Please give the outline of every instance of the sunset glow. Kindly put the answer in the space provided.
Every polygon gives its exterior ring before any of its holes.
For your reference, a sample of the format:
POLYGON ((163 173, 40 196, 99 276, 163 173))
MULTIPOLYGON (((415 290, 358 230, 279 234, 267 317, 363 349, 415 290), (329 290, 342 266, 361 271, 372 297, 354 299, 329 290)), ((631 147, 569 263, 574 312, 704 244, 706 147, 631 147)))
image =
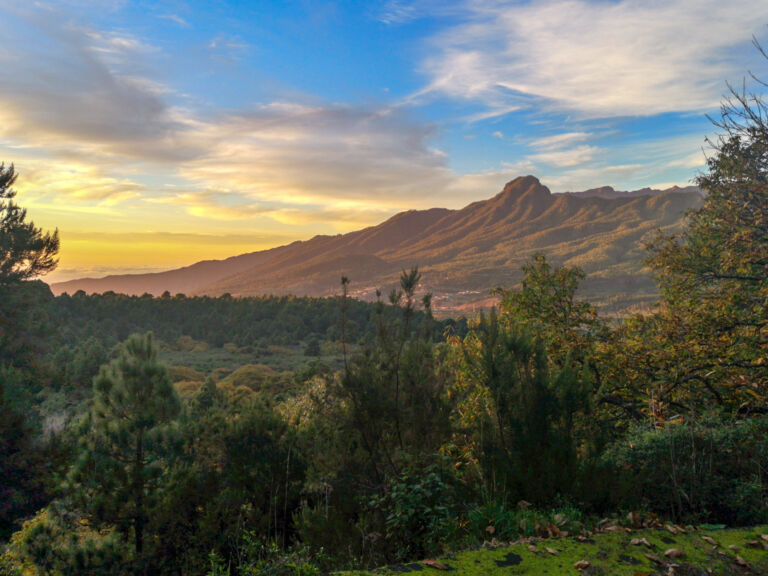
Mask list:
POLYGON ((764 1, 746 0, 733 5, 714 0, 673 0, 669 2, 562 0, 525 2, 471 1, 238 3, 55 0, 0 3, 3 45, 0 49, 0 160, 17 166, 19 199, 37 225, 62 232, 61 264, 49 281, 126 271, 160 270, 267 248, 320 234, 338 234, 374 224, 402 210, 440 206, 456 208, 497 193, 508 179, 534 173, 554 191, 580 190, 609 184, 618 189, 687 185, 705 163, 705 134, 714 133, 705 115, 715 113, 728 81, 737 85, 749 70, 763 66, 750 41, 765 37, 764 1))

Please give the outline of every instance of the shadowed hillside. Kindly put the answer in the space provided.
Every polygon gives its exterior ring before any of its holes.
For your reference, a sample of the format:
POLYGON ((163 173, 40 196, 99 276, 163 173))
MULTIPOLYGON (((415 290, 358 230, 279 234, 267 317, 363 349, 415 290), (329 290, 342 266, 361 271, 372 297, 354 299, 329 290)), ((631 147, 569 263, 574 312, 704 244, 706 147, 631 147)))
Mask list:
POLYGON ((114 291, 135 294, 162 292, 219 295, 227 292, 236 295, 287 294, 322 296, 337 293, 341 274, 351 277, 350 293, 361 298, 372 298, 377 288, 387 289, 395 283, 401 270, 418 264, 423 273, 424 289, 434 292, 436 308, 455 309, 486 301, 489 290, 498 285, 513 285, 519 281, 520 267, 534 252, 544 251, 555 264, 579 265, 589 274, 583 288, 584 296, 613 310, 650 302, 655 292, 653 281, 643 271, 643 236, 656 229, 670 230, 679 227, 683 212, 700 204, 701 196, 696 188, 662 191, 646 189, 625 194, 606 187, 579 193, 553 194, 532 175, 511 180, 500 193, 488 200, 475 202, 460 210, 436 209, 403 212, 378 225, 344 235, 326 236, 218 261, 206 261, 168 272, 77 280, 51 285, 55 293, 114 291))

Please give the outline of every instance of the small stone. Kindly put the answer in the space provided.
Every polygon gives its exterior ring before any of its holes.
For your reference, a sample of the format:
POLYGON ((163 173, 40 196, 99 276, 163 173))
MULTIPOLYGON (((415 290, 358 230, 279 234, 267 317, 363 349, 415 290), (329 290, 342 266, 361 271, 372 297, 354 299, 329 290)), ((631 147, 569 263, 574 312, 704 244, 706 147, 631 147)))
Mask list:
POLYGON ((574 563, 573 565, 578 571, 584 570, 590 567, 590 563, 585 560, 581 560, 574 563))

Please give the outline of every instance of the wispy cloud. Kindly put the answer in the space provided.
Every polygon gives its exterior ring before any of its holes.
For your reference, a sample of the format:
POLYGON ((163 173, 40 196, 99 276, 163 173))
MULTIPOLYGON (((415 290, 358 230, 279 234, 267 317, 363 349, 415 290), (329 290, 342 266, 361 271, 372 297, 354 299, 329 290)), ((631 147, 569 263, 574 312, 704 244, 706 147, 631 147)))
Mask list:
POLYGON ((529 157, 533 161, 551 165, 557 167, 569 167, 583 165, 592 162, 601 151, 599 147, 584 145, 572 148, 564 149, 555 149, 534 154, 529 157))
MULTIPOLYGON (((432 0, 388 3, 389 25, 421 18, 433 8, 450 26, 425 43, 434 53, 424 61, 430 85, 411 96, 407 106, 327 100, 292 90, 226 111, 210 101, 196 108, 197 99, 183 97, 155 65, 168 60, 160 46, 132 31, 95 29, 55 7, 33 4, 13 12, 13 23, 0 21, 4 42, 0 50, 0 142, 24 167, 18 189, 53 215, 65 210, 108 216, 127 228, 129 219, 120 210, 158 208, 154 223, 171 214, 178 222, 242 229, 263 225, 298 235, 321 230, 345 231, 377 222, 399 210, 440 205, 457 207, 500 190, 504 182, 522 174, 537 174, 555 190, 582 189, 626 179, 671 180, 672 174, 654 174, 654 169, 693 168, 699 142, 666 141, 619 154, 601 140, 610 128, 595 128, 594 122, 564 122, 557 134, 550 120, 537 137, 525 136, 503 118, 538 101, 579 118, 652 113, 668 109, 707 107, 718 100, 723 78, 745 66, 731 63, 732 38, 748 38, 749 26, 735 30, 750 9, 758 14, 755 0, 725 9, 711 0, 672 0, 664 4, 632 0, 595 4, 580 0, 519 3, 473 0, 440 7, 432 0), (445 124, 429 123, 421 113, 435 95, 472 103, 450 109, 463 117, 450 119, 464 126, 487 120, 493 127, 478 133, 478 148, 484 138, 514 156, 482 164, 492 170, 459 173, 438 144, 445 124)), ((195 40, 211 57, 232 60, 249 53, 252 39, 225 33, 195 40)))
POLYGON ((107 175, 96 166, 61 162, 52 167, 49 161, 26 161, 23 176, 16 185, 17 190, 27 198, 35 202, 65 203, 75 201, 95 202, 105 206, 111 206, 132 198, 138 198, 145 189, 141 185, 127 178, 120 179, 107 175))
POLYGON ((0 68, 0 136, 21 143, 31 144, 59 156, 97 162, 135 160, 178 161, 196 152, 185 147, 178 139, 183 120, 178 111, 167 103, 164 97, 170 90, 147 75, 142 63, 147 47, 145 43, 127 34, 114 35, 93 31, 74 24, 55 11, 35 11, 18 18, 19 30, 7 25, 3 30, 5 40, 11 45, 11 55, 0 68), (32 44, 23 40, 29 34, 39 37, 39 43, 32 44))
POLYGON ((325 202, 340 199, 366 199, 367 203, 393 206, 424 189, 433 189, 449 179, 443 155, 427 146, 432 128, 413 122, 401 111, 382 112, 344 105, 314 106, 282 102, 274 102, 243 113, 218 119, 214 122, 203 124, 190 136, 194 141, 203 143, 207 153, 184 164, 180 174, 191 181, 215 182, 220 186, 238 190, 255 198, 285 200, 295 204, 325 202))
POLYGON ((726 80, 743 76, 745 58, 755 53, 749 49, 751 33, 761 34, 765 22, 755 15, 765 14, 764 0, 743 0, 734 4, 715 0, 670 0, 664 3, 635 0, 604 2, 581 0, 554 0, 524 3, 495 0, 473 0, 464 5, 471 14, 466 22, 441 32, 434 42, 437 52, 425 60, 424 69, 431 81, 427 90, 454 98, 481 101, 492 111, 520 103, 521 98, 536 97, 541 105, 576 112, 587 117, 608 117, 658 114, 671 111, 709 110, 718 103, 726 80))
POLYGON ((537 138, 531 141, 531 145, 539 149, 550 151, 551 150, 557 150, 578 143, 582 142, 592 137, 593 134, 586 132, 566 132, 537 138))
POLYGON ((418 13, 414 5, 410 2, 405 2, 401 0, 390 0, 384 4, 378 15, 378 19, 385 24, 399 24, 411 21, 417 17, 418 13))
POLYGON ((190 26, 189 22, 178 14, 168 13, 170 14, 162 14, 158 16, 158 18, 170 21, 174 23, 183 28, 187 28, 190 26))
MULTIPOLYGON (((437 190, 451 178, 444 155, 429 144, 435 129, 413 119, 406 110, 341 104, 275 100, 238 111, 204 113, 174 104, 175 93, 140 63, 156 50, 140 37, 93 30, 74 24, 52 11, 23 13, 19 21, 44 40, 45 50, 9 39, 11 55, 0 69, 0 137, 11 145, 57 159, 58 168, 48 177, 30 161, 29 187, 44 188, 75 201, 118 202, 139 195, 164 201, 170 196, 126 177, 125 173, 163 170, 177 174, 187 195, 186 211, 211 219, 248 218, 270 212, 265 202, 321 210, 344 200, 363 199, 371 211, 390 210, 413 204, 424 190, 437 190), (204 192, 213 189, 223 191, 215 201, 204 192), (28 68, 35 61, 33 74, 28 68)), ((247 46, 233 43, 231 37, 212 40, 211 49, 244 50, 247 46)))
POLYGON ((229 63, 233 63, 237 62, 247 55, 252 48, 252 46, 238 37, 225 34, 220 34, 209 40, 207 44, 207 49, 211 58, 218 61, 229 63))

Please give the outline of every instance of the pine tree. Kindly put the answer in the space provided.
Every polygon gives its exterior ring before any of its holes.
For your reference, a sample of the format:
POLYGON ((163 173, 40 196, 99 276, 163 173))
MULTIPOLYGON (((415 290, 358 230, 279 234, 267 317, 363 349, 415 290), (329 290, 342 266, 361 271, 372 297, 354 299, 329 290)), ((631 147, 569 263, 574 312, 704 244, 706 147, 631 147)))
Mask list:
POLYGON ((166 369, 157 359, 157 350, 150 332, 144 335, 133 335, 125 342, 120 356, 109 364, 102 367, 94 382, 94 403, 84 430, 85 446, 81 457, 71 476, 75 490, 84 506, 97 520, 114 525, 124 534, 133 533, 134 549, 137 557, 141 562, 144 550, 145 530, 154 498, 159 490, 159 482, 164 470, 163 463, 157 440, 164 426, 176 418, 180 411, 180 402, 166 369))
POLYGON ((10 283, 35 277, 52 271, 58 263, 56 257, 59 247, 58 230, 52 233, 44 232, 33 223, 26 221, 27 212, 13 201, 16 194, 12 187, 17 177, 13 164, 7 168, 0 162, 0 287, 10 283))
POLYGON ((50 297, 50 290, 40 282, 21 282, 50 271, 56 266, 56 255, 59 245, 58 234, 44 232, 26 220, 26 211, 13 202, 16 192, 11 188, 17 177, 13 165, 7 167, 0 162, 0 537, 10 528, 17 516, 26 513, 46 497, 41 485, 43 474, 37 469, 40 459, 39 450, 31 440, 31 431, 9 400, 12 390, 29 390, 29 384, 39 379, 35 333, 39 328, 38 311, 46 297, 50 297))

